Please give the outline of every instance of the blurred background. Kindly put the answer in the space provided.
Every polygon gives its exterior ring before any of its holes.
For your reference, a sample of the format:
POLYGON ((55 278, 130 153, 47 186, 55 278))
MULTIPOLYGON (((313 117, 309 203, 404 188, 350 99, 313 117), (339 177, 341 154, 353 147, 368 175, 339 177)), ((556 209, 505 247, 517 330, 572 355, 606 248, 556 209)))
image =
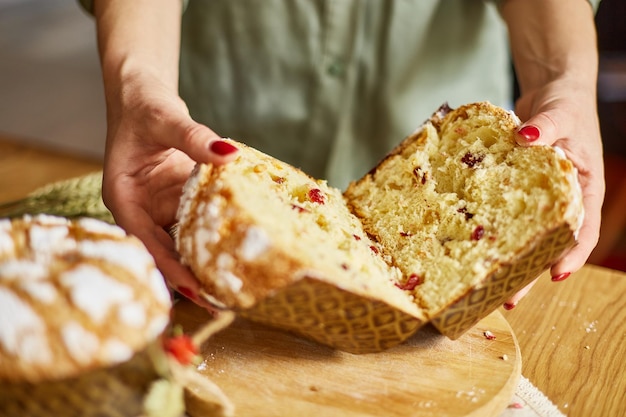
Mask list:
POLYGON ((105 128, 105 110, 95 36, 94 20, 82 10, 76 0, 0 0, 0 134, 18 138, 26 142, 91 158, 102 158, 104 146, 105 128))
MULTIPOLYGON (((39 148, 62 152, 79 157, 100 161, 103 155, 105 132, 105 109, 95 37, 94 20, 80 8, 76 0, 0 0, 0 137, 10 138, 39 148)), ((605 148, 607 191, 601 240, 590 262, 626 271, 626 24, 626 2, 622 0, 602 0, 596 16, 601 61, 598 91, 601 126, 605 148)))

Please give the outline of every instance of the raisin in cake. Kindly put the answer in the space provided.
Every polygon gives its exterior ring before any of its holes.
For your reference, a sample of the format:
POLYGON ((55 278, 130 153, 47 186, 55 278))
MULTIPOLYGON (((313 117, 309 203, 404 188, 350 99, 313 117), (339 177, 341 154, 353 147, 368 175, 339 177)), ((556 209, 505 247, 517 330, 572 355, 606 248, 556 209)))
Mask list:
POLYGON ((485 102, 469 104, 454 110, 442 106, 423 126, 394 149, 379 165, 358 181, 352 183, 344 193, 278 160, 238 143, 239 158, 225 166, 198 165, 185 187, 179 210, 178 251, 204 286, 207 298, 220 307, 236 309, 251 319, 294 331, 326 344, 355 353, 379 351, 403 341, 429 320, 443 333, 455 339, 542 272, 572 246, 582 219, 581 193, 572 164, 556 148, 541 146, 526 148, 515 145, 514 134, 520 121, 511 113, 485 102))

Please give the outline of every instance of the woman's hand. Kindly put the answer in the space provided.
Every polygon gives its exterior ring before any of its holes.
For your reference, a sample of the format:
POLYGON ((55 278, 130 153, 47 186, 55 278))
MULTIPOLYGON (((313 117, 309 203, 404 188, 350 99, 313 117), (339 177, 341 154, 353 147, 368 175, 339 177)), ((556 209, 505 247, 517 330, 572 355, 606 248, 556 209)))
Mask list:
MULTIPOLYGON (((600 214, 605 192, 602 146, 594 94, 574 83, 563 80, 549 83, 545 87, 524 95, 517 101, 516 112, 524 122, 518 132, 517 139, 518 143, 524 146, 543 145, 555 145, 562 149, 578 170, 578 176, 582 189, 585 214, 584 221, 578 236, 578 244, 551 268, 552 281, 562 281, 583 266, 598 242, 600 226, 600 214)), ((509 300, 505 306, 511 308, 529 291, 532 285, 530 285, 509 300)))
POLYGON ((181 264, 172 239, 166 230, 174 223, 183 185, 197 162, 223 164, 234 158, 235 149, 207 127, 193 121, 178 94, 178 77, 180 30, 182 2, 169 0, 99 0, 94 3, 99 49, 107 108, 107 142, 105 156, 103 187, 103 199, 118 224, 141 240, 153 256, 159 269, 173 288, 199 304, 210 307, 199 298, 199 284, 188 268, 181 264))
POLYGON ((127 84, 119 105, 109 109, 107 143, 105 158, 103 186, 103 199, 119 225, 142 241, 155 259, 158 267, 170 285, 179 292, 200 304, 204 304, 198 296, 199 284, 188 269, 179 262, 179 258, 167 229, 174 224, 177 209, 183 186, 196 162, 222 164, 231 160, 236 150, 233 146, 220 140, 219 136, 205 126, 194 122, 190 117, 184 104, 179 98, 156 79, 127 84))
MULTIPOLYGON (((560 146, 577 169, 579 181, 583 191, 583 201, 585 212, 584 222, 578 236, 578 244, 551 268, 552 281, 562 281, 584 265, 597 243, 599 237, 601 210, 605 191, 602 147, 597 112, 596 95, 598 56, 593 10, 588 0, 506 0, 499 5, 501 13, 508 26, 511 42, 511 49, 522 95, 516 104, 516 112, 523 122, 516 141, 525 147, 539 144, 560 146)), ((507 301, 505 308, 511 309, 532 288, 531 284, 507 301)))

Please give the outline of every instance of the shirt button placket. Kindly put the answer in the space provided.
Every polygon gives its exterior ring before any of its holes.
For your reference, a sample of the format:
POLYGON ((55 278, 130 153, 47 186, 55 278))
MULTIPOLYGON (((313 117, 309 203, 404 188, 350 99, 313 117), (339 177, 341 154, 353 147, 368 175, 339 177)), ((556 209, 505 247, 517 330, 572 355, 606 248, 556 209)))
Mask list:
POLYGON ((327 0, 325 4, 325 12, 323 24, 323 31, 322 58, 319 77, 319 85, 314 112, 311 116, 311 125, 314 140, 307 143, 305 151, 310 161, 315 161, 317 166, 322 166, 328 161, 336 139, 341 121, 347 112, 351 111, 349 103, 351 91, 351 64, 357 42, 359 19, 359 1, 327 0))

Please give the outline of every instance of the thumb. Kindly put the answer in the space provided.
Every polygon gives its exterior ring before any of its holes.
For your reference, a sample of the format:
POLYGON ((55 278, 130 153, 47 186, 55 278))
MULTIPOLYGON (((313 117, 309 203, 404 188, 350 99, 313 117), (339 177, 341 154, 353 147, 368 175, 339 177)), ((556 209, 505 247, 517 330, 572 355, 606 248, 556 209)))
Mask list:
POLYGON ((516 132, 515 139, 518 144, 522 146, 539 145, 551 145, 558 139, 557 134, 558 127, 556 121, 546 112, 542 112, 533 116, 520 126, 516 132))
POLYGON ((234 159, 237 149, 233 141, 223 139, 212 130, 206 126, 196 122, 189 118, 187 118, 169 126, 164 137, 163 145, 171 148, 175 148, 183 152, 196 162, 203 163, 209 163, 220 165, 228 162, 234 159))

